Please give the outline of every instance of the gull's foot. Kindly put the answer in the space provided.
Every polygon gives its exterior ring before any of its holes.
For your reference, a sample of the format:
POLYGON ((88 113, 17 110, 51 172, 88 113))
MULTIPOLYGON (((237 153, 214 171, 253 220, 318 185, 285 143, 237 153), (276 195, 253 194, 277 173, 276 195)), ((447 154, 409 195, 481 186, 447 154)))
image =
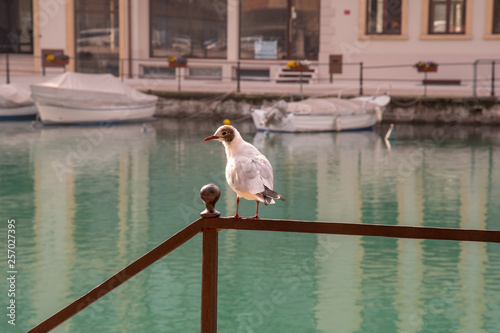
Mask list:
POLYGON ((261 218, 257 215, 254 216, 249 218, 252 219, 259 219, 261 218))
POLYGON ((233 216, 228 217, 230 218, 237 219, 241 219, 242 217, 237 214, 233 216))

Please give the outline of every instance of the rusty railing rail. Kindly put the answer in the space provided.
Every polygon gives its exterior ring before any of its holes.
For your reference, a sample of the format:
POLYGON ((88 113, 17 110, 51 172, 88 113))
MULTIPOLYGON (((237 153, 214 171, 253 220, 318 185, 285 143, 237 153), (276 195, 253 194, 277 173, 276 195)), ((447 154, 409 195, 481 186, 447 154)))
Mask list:
POLYGON ((221 218, 214 207, 220 193, 218 188, 214 186, 219 194, 207 199, 207 193, 201 192, 201 196, 207 207, 205 211, 200 214, 204 217, 195 221, 108 279, 28 331, 28 333, 48 332, 76 314, 186 242, 199 233, 203 233, 202 277, 201 314, 201 333, 217 333, 217 286, 218 264, 218 232, 225 229, 282 232, 328 234, 359 236, 372 236, 415 239, 425 239, 459 241, 487 242, 500 243, 500 230, 485 230, 393 225, 349 223, 286 220, 274 219, 243 219, 221 218))

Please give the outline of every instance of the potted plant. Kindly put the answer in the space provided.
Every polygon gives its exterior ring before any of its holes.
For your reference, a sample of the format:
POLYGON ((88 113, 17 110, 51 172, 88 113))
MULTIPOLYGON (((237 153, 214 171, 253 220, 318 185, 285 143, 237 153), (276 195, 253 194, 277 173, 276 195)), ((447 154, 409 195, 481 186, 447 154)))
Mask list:
POLYGON ((182 67, 187 67, 187 58, 182 56, 179 56, 175 57, 170 57, 167 59, 169 64, 170 69, 171 68, 182 67))
POLYGON ((439 65, 433 62, 425 62, 419 61, 418 63, 413 66, 416 67, 418 72, 437 72, 438 66, 439 65))
POLYGON ((310 62, 311 61, 305 60, 299 60, 301 61, 295 60, 293 60, 287 63, 287 67, 292 71, 305 71, 309 70, 310 62))

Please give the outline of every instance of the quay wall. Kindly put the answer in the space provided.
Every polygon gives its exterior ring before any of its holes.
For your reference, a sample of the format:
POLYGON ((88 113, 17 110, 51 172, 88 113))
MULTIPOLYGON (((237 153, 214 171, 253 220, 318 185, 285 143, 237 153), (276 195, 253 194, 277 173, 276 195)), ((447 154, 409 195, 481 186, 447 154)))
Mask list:
MULTIPOLYGON (((493 98, 399 98, 392 98, 391 102, 386 108, 383 115, 383 122, 402 123, 445 123, 456 122, 464 124, 483 125, 500 125, 500 100, 493 98)), ((252 108, 259 108, 263 106, 270 106, 282 99, 289 101, 293 99, 297 100, 297 96, 253 95, 233 94, 165 93, 158 92, 160 97, 156 117, 194 118, 227 118, 235 120, 250 118, 250 112, 252 108)))

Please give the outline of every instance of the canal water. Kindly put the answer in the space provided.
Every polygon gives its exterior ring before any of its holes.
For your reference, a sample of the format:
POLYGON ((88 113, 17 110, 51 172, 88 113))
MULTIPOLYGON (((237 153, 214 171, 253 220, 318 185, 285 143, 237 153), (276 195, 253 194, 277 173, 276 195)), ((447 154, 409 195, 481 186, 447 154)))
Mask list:
MULTIPOLYGON (((199 198, 199 189, 208 182, 218 185, 223 193, 216 207, 225 216, 235 214, 236 198, 224 179, 225 156, 221 143, 202 141, 220 125, 213 122, 177 121, 167 119, 144 124, 85 127, 31 126, 30 122, 0 122, 0 231, 4 240, 0 281, 1 332, 23 332, 82 295, 199 217, 204 207, 199 198), (15 220, 15 296, 8 296, 9 287, 7 254, 8 221, 15 220), (9 303, 15 301, 15 326, 8 323, 9 303)), ((465 332, 500 332, 500 245, 480 243, 224 230, 219 236, 218 332, 465 332)), ((383 139, 387 126, 364 132, 305 134, 258 134, 251 123, 236 124, 246 140, 258 147, 274 165, 275 188, 287 201, 261 207, 260 217, 273 218, 499 230, 500 226, 500 129, 476 128, 452 124, 444 126, 395 126, 396 137, 387 145, 383 139)), ((200 234, 59 327, 54 332, 199 332, 201 283, 201 238, 200 234)), ((242 200, 240 215, 253 216, 256 203, 242 200)))

